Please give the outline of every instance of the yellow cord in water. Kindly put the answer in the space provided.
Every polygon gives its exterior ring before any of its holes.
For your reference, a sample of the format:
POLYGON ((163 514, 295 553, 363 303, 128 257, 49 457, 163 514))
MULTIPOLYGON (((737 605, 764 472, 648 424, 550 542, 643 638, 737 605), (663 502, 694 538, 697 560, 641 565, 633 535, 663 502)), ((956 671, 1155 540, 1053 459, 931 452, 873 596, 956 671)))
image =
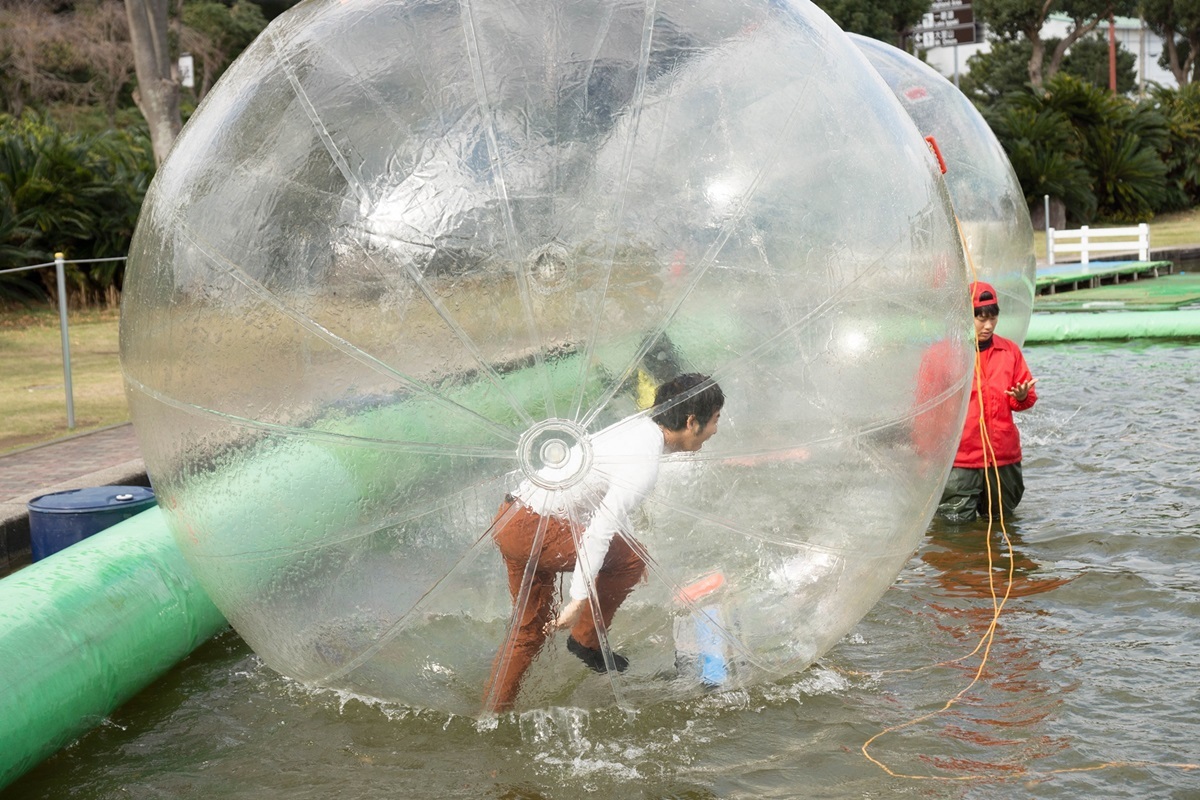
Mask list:
MULTIPOLYGON (((1001 612, 1008 599, 1013 581, 1015 560, 1010 539, 1005 528, 1001 508, 1000 527, 1008 550, 1009 570, 1005 589, 1002 600, 997 598, 991 540, 992 534, 992 518, 989 513, 986 535, 989 592, 992 600, 993 614, 988 626, 977 645, 970 653, 954 661, 959 661, 970 657, 982 649, 983 654, 974 675, 969 683, 947 701, 941 708, 922 715, 903 723, 885 728, 866 741, 861 749, 864 756, 891 776, 920 780, 972 781, 985 779, 985 776, 973 775, 947 776, 926 776, 897 773, 870 754, 869 749, 874 742, 885 735, 910 727, 947 711, 975 686, 981 677, 987 664, 1001 612)), ((989 511, 992 507, 991 484, 986 478, 986 465, 989 458, 994 466, 998 491, 1000 478, 982 409, 983 388, 979 357, 978 339, 975 343, 975 365, 973 371, 977 394, 980 399, 979 429, 985 452, 985 481, 989 511)), ((977 276, 959 223, 959 230, 973 275, 977 276)))
MULTIPOLYGON (((982 649, 982 657, 971 681, 936 710, 926 713, 900 724, 886 727, 868 739, 861 748, 864 757, 892 777, 916 780, 955 781, 974 781, 993 780, 998 776, 986 775, 921 775, 898 773, 869 753, 870 746, 884 736, 913 726, 947 711, 978 683, 987 664, 1002 610, 1009 598, 1015 575, 1015 558, 1011 540, 1005 527, 1003 501, 993 503, 992 484, 987 475, 989 460, 994 474, 996 491, 1002 496, 1001 478, 982 409, 983 405, 983 386, 978 341, 976 337, 974 375, 975 387, 980 399, 979 430, 985 453, 984 476, 989 513, 986 534, 988 581, 993 613, 988 625, 975 648, 969 653, 954 660, 919 668, 924 669, 951 664, 972 657, 982 649), (1002 597, 997 597, 992 546, 992 515, 990 511, 998 508, 999 529, 1006 546, 1008 561, 1007 581, 1002 597)), ((1035 772, 1021 771, 1003 777, 1042 778, 1060 774, 1088 772, 1118 767, 1165 767, 1186 770, 1200 769, 1198 764, 1134 761, 1123 761, 1035 772)), ((968 261, 973 281, 979 278, 960 221, 955 217, 961 242, 968 261)), ((918 670, 895 670, 887 672, 912 672, 918 670)))

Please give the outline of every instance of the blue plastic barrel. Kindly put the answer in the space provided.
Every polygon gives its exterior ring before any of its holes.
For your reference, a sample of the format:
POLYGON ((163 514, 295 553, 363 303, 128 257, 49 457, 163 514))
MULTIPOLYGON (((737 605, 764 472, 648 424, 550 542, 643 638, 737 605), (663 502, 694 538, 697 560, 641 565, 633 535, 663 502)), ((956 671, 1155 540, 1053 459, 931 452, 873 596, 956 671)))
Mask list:
POLYGON ((154 506, 156 501, 152 490, 138 486, 105 486, 57 492, 36 497, 28 502, 32 560, 37 561, 154 506))

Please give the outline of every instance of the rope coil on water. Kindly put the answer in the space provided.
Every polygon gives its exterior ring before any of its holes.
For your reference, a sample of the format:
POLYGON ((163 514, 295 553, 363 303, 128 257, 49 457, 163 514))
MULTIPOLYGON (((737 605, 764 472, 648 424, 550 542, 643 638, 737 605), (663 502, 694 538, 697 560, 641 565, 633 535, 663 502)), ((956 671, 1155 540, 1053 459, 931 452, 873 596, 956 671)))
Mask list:
MULTIPOLYGON (((1002 596, 997 595, 992 545, 993 517, 990 512, 985 533, 989 592, 993 611, 987 627, 972 651, 955 659, 913 669, 885 671, 881 674, 907 673, 958 663, 982 651, 980 662, 970 682, 946 701, 940 708, 920 715, 902 723, 886 727, 870 737, 861 747, 862 756, 892 777, 919 780, 954 782, 994 780, 999 777, 1031 779, 1046 778, 1062 774, 1091 772, 1120 767, 1165 767, 1187 771, 1200 768, 1200 764, 1139 761, 1114 761, 1084 766, 1038 771, 1019 770, 1007 775, 921 775, 897 772, 868 752, 871 745, 886 735, 908 728, 944 713, 959 702, 979 681, 987 665, 1001 613, 1010 596, 1015 574, 1015 560, 1012 542, 1005 525, 1003 502, 993 505, 992 482, 987 479, 988 463, 994 474, 996 490, 1003 497, 1001 478, 982 407, 983 389, 977 337, 974 342, 975 351, 974 382, 980 399, 979 429, 985 453, 985 484, 988 509, 997 509, 1000 533, 1004 541, 1008 562, 1007 579, 1002 596)), ((960 222, 956 216, 956 222, 973 280, 978 281, 978 274, 960 222)))

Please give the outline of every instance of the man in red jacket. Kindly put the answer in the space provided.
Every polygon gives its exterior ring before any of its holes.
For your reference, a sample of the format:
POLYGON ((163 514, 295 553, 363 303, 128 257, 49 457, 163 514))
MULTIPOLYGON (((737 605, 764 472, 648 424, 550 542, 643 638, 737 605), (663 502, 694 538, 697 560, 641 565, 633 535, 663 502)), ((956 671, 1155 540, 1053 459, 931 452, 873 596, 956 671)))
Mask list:
POLYGON ((978 352, 976 358, 968 409, 958 451, 938 508, 938 514, 952 522, 971 522, 978 516, 992 515, 1002 507, 1006 515, 1018 506, 1024 491, 1021 468, 1022 455, 1019 432, 1013 420, 1013 412, 1031 408, 1037 400, 1033 379, 1017 344, 993 333, 999 313, 998 296, 991 284, 976 282, 970 285, 978 352))

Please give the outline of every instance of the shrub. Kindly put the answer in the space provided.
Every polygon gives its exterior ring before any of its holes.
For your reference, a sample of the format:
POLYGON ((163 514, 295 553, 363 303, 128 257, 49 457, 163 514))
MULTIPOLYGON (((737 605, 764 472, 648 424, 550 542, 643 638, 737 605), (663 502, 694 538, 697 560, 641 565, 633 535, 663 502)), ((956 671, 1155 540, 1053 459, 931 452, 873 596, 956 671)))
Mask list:
POLYGON ((1040 203, 1046 194, 1062 200, 1069 216, 1076 219, 1090 219, 1095 213, 1097 200, 1091 186, 1091 178, 1081 156, 1084 142, 1066 114, 1054 109, 1043 107, 1029 94, 1011 95, 1003 102, 984 111, 985 116, 1007 153, 1029 206, 1040 203))
POLYGON ((1167 134, 1166 141, 1162 143, 1159 154, 1167 170, 1164 205, 1163 210, 1176 211, 1200 206, 1200 83, 1192 83, 1177 89, 1158 87, 1152 90, 1150 102, 1166 120, 1167 134))
MULTIPOLYGON (((0 116, 0 244, 0 269, 53 260, 54 252, 63 252, 70 258, 102 258, 125 256, 154 165, 146 137, 137 131, 109 131, 93 134, 67 134, 46 118, 27 112, 20 117, 0 116)), ((92 266, 71 266, 67 273, 73 302, 84 304, 114 300, 123 276, 123 262, 108 262, 92 266)), ((46 289, 54 293, 53 276, 47 270, 24 280, 41 280, 46 289)), ((9 294, 16 291, 9 280, 9 294)))
POLYGON ((1171 146, 1172 137, 1167 118, 1154 103, 1137 103, 1061 73, 1045 83, 1044 91, 1032 90, 1008 94, 998 103, 982 111, 1010 157, 1027 199, 1032 204, 1048 194, 1063 201, 1070 219, 1083 223, 1096 221, 1143 222, 1169 206, 1168 169, 1161 154, 1171 146))

